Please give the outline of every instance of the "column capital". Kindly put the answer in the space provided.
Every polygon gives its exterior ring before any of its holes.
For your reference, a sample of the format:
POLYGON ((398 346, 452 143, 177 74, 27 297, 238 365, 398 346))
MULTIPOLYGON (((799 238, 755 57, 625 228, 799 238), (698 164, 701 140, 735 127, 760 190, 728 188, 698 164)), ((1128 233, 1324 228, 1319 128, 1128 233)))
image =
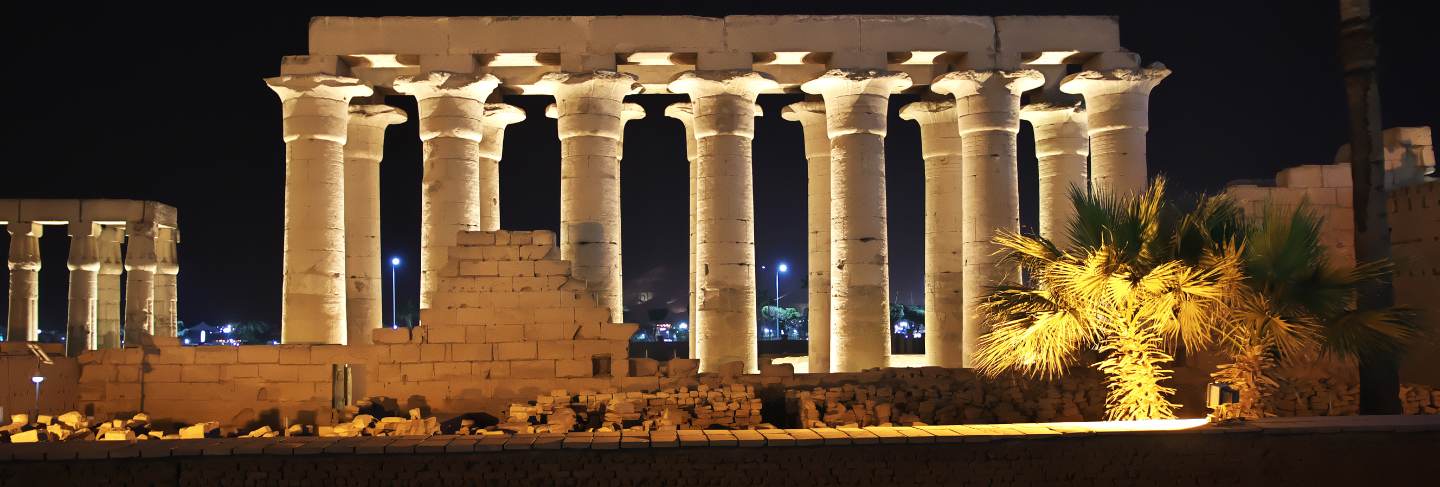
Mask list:
POLYGON ((1083 128, 1086 122, 1086 111, 1079 103, 1069 105, 1045 103, 1033 103, 1023 106, 1020 113, 1021 119, 1029 122, 1036 127, 1066 123, 1076 123, 1081 125, 1083 137, 1083 128))
POLYGON ((590 97, 620 99, 627 95, 640 93, 644 89, 638 82, 638 77, 632 74, 606 70, 596 70, 583 72, 552 72, 542 75, 541 79, 534 84, 535 92, 541 94, 560 95, 563 90, 579 88, 588 93, 590 97))
POLYGON ((1039 71, 1028 69, 1023 70, 974 70, 951 72, 936 78, 932 83, 931 88, 935 93, 951 95, 958 99, 979 94, 991 90, 1006 90, 1012 95, 1017 96, 1022 92, 1042 86, 1045 78, 1039 71))
POLYGON ((384 127, 390 125, 403 123, 408 120, 408 114, 403 109, 383 104, 365 104, 361 105, 351 105, 348 111, 349 115, 348 124, 375 127, 384 127))
POLYGON ((17 270, 38 271, 41 267, 41 262, 38 244, 38 240, 43 234, 43 225, 33 222, 12 222, 7 225, 7 231, 11 237, 8 256, 8 268, 13 271, 17 270))
POLYGON ((356 78, 322 74, 310 74, 308 75, 286 75, 264 79, 266 83, 281 99, 283 103, 298 98, 318 98, 336 100, 348 102, 353 97, 373 95, 373 89, 356 78))
POLYGON ((526 120, 526 117, 524 110, 509 104, 501 103, 487 103, 484 108, 484 112, 482 124, 488 127, 503 127, 526 120))
POLYGON ((69 235, 71 239, 69 252, 67 260, 67 268, 71 271, 80 270, 94 272, 100 270, 101 260, 97 238, 101 233, 100 226, 93 222, 72 222, 68 225, 69 235))
POLYGON ((124 269, 121 248, 123 241, 123 228, 118 226, 103 226, 98 240, 100 263, 99 273, 109 275, 121 275, 124 269))
POLYGON ((1148 95, 1154 87, 1171 74, 1171 70, 1161 63, 1156 62, 1144 68, 1122 68, 1106 70, 1089 70, 1069 75, 1060 84, 1061 92, 1072 94, 1080 94, 1088 97, 1115 94, 1139 94, 1148 95))
POLYGON ((744 97, 752 102, 762 92, 779 87, 778 83, 768 74, 747 70, 717 70, 715 71, 689 71, 682 73, 668 85, 668 90, 674 93, 691 95, 692 99, 725 94, 744 97))
POLYGON ((178 229, 163 227, 157 231, 156 248, 157 273, 165 275, 178 275, 179 269, 176 253, 176 245, 179 241, 179 234, 178 229))
POLYGON ((831 146, 827 129, 827 122, 824 102, 810 100, 795 103, 785 106, 781 112, 781 117, 786 120, 801 123, 805 146, 806 158, 811 159, 817 157, 830 158, 831 146))
POLYGON ((900 119, 914 121, 923 126, 932 125, 938 123, 954 123, 957 117, 955 110, 956 106, 954 100, 923 100, 904 105, 899 112, 900 119))
MULTIPOLYGON (((694 134, 694 121, 693 104, 690 102, 677 102, 667 106, 664 112, 665 117, 676 119, 680 121, 684 127, 686 142, 686 157, 687 161, 693 162, 697 159, 698 153, 697 143, 694 134)), ((693 235, 693 201, 692 202, 692 215, 691 230, 693 235)), ((693 180, 691 183, 692 191, 691 195, 693 200, 693 180)), ((693 273, 691 285, 693 289, 693 273)))
POLYGON ((393 86, 398 92, 414 96, 418 101, 439 97, 452 97, 484 101, 500 83, 499 79, 490 74, 468 74, 443 71, 432 71, 426 73, 410 76, 401 76, 395 79, 393 86))
POLYGON ((869 94, 887 95, 899 92, 911 87, 913 83, 909 75, 905 73, 880 70, 830 69, 817 78, 801 84, 802 91, 812 94, 834 96, 869 94))
POLYGON ((687 125, 693 123, 693 104, 690 102, 679 102, 668 105, 664 111, 664 116, 676 119, 687 125))

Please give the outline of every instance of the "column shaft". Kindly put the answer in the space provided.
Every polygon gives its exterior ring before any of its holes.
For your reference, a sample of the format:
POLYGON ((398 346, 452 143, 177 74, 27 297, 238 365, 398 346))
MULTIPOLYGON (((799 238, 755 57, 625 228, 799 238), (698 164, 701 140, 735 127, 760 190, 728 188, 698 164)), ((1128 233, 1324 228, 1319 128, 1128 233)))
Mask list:
POLYGON ((97 311, 98 275, 100 268, 100 255, 98 242, 100 233, 99 225, 92 222, 77 222, 70 224, 70 247, 67 263, 69 274, 69 294, 68 298, 66 352, 67 356, 75 357, 84 351, 97 349, 97 311))
POLYGON ((698 160, 693 121, 693 104, 681 102, 669 105, 665 112, 666 116, 681 121, 684 128, 686 147, 686 157, 688 164, 688 243, 687 316, 688 358, 697 358, 695 340, 698 321, 696 306, 697 293, 696 288, 696 249, 697 171, 698 160))
POLYGON ((480 229, 484 231, 496 231, 501 229, 500 208, 500 172, 499 163, 502 158, 505 129, 508 125, 525 120, 524 111, 511 105, 499 103, 486 104, 483 122, 483 135, 479 145, 480 153, 477 190, 477 196, 480 207, 480 229))
POLYGON ((37 341, 39 331, 38 318, 39 271, 41 266, 39 239, 43 232, 43 226, 33 222, 17 222, 8 224, 7 229, 11 236, 8 258, 8 267, 10 274, 7 341, 37 341))
POLYGON ((1089 192, 1087 159, 1089 152, 1089 140, 1086 133, 1086 115, 1079 107, 1042 104, 1032 104, 1022 109, 1021 117, 1030 122, 1034 130, 1036 154, 1038 162, 1039 208, 1039 235, 1063 247, 1068 239, 1067 227, 1076 212, 1070 198, 1072 188, 1089 192))
POLYGON ((154 277, 154 335, 160 337, 173 338, 178 336, 178 277, 179 269, 176 245, 179 239, 178 230, 173 228, 159 228, 156 242, 156 273, 154 277))
POLYGON ((124 305, 125 315, 124 324, 125 328, 124 341, 125 346, 140 346, 140 336, 154 334, 155 318, 155 276, 157 268, 156 241, 158 230, 151 222, 137 222, 127 225, 128 240, 125 251, 125 265, 126 275, 124 305))
POLYGON ((480 151, 479 143, 483 138, 484 101, 499 83, 493 75, 471 75, 442 72, 431 72, 423 75, 399 77, 395 83, 395 90, 416 96, 418 109, 420 137, 423 142, 423 161, 421 197, 421 281, 419 307, 428 310, 433 294, 437 291, 440 272, 449 261, 448 248, 455 246, 459 232, 480 230, 481 219, 479 196, 480 151))
POLYGON ((964 177, 962 184, 963 204, 962 238, 964 246, 963 295, 966 302, 963 313, 963 340, 962 355, 965 367, 970 367, 979 337, 985 333, 984 319, 975 311, 975 301, 984 295, 991 286, 1012 282, 1016 278, 1015 269, 1001 268, 993 239, 998 231, 1018 232, 1019 213, 1016 138, 1019 128, 1020 92, 1042 85, 1043 77, 1037 71, 969 71, 948 73, 931 86, 936 92, 955 95, 961 139, 964 177))
POLYGON ((349 109, 349 118, 344 149, 345 195, 345 248, 347 344, 371 344, 371 330, 383 327, 384 290, 382 264, 380 205, 380 163, 383 157, 385 131, 388 126, 404 122, 408 118, 403 110, 385 105, 351 105, 349 109))
POLYGON ((121 347, 121 276, 124 271, 122 248, 124 237, 123 227, 115 226, 103 226, 98 240, 99 264, 97 284, 97 349, 117 349, 121 347))
POLYGON ((962 224, 964 203, 963 196, 964 171, 961 138, 959 134, 957 113, 953 101, 937 102, 922 101, 908 105, 901 110, 901 118, 916 121, 920 125, 925 178, 925 213, 924 262, 925 284, 925 347, 928 365, 956 368, 963 366, 963 313, 966 297, 963 291, 964 245, 962 224))
POLYGON ((752 143, 754 135, 755 100, 759 92, 776 86, 775 82, 763 74, 747 71, 686 72, 670 85, 670 91, 690 95, 696 146, 696 305, 700 326, 690 331, 696 335, 694 355, 699 358, 701 372, 717 371, 727 363, 741 362, 745 371, 758 372, 758 356, 752 158, 752 143))
POLYGON ((831 371, 854 372, 888 365, 891 349, 888 244, 884 141, 887 125, 889 95, 911 85, 908 75, 878 71, 831 70, 819 78, 801 85, 804 92, 823 95, 831 148, 830 168, 831 266, 831 371))
POLYGON ((805 156, 807 160, 807 222, 808 232, 807 275, 808 369, 810 373, 828 373, 831 369, 830 337, 831 333, 830 311, 831 247, 831 192, 831 147, 826 125, 825 108, 823 102, 806 101, 788 105, 782 112, 783 119, 801 122, 803 132, 805 156))
POLYGON ((574 277, 584 280, 599 303, 609 309, 612 322, 623 322, 623 295, 619 166, 620 142, 623 132, 623 97, 639 91, 633 75, 604 71, 586 73, 552 73, 545 76, 538 86, 555 97, 558 135, 561 140, 561 188, 560 247, 562 258, 572 262, 574 277))
MULTIPOLYGON (((351 78, 323 75, 271 77, 265 81, 282 99, 286 153, 284 266, 281 327, 283 343, 346 343, 344 188, 344 151, 350 97, 370 95, 372 90, 351 78)), ((126 330, 133 328, 127 319, 126 330)))
POLYGON ((1161 64, 1156 63, 1146 68, 1125 68, 1102 71, 1085 71, 1068 76, 1061 84, 1061 90, 1067 93, 1080 94, 1085 98, 1091 159, 1091 185, 1097 190, 1122 193, 1140 192, 1147 186, 1146 137, 1148 130, 1148 100, 1152 89, 1171 72, 1161 64))

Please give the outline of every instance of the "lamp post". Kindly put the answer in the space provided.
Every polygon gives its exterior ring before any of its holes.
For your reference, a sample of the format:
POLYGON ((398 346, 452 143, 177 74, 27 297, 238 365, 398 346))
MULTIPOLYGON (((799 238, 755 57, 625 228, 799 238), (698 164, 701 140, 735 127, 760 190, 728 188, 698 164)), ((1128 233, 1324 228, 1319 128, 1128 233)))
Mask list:
POLYGON ((777 264, 775 275, 775 306, 776 310, 775 321, 775 329, 777 336, 783 340, 784 338, 779 321, 780 305, 780 274, 788 272, 788 267, 784 262, 777 264))
POLYGON ((37 374, 37 375, 31 377, 32 382, 34 383, 35 389, 34 403, 35 417, 39 417, 39 403, 41 383, 44 381, 44 377, 37 374))
POLYGON ((397 285, 396 282, 396 270, 400 264, 401 261, 399 257, 393 257, 390 261, 392 269, 392 328, 398 328, 398 310, 396 294, 397 285))

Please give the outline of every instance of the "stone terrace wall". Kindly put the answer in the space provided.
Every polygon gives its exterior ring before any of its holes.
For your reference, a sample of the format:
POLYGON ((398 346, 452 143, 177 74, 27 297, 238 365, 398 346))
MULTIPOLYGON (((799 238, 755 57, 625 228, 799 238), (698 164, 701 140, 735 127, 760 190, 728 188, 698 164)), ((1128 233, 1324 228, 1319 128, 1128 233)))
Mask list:
POLYGON ((156 339, 150 347, 93 351, 80 355, 79 403, 82 411, 100 417, 143 410, 155 417, 190 422, 216 420, 239 426, 260 419, 327 423, 332 420, 333 365, 350 364, 353 376, 353 400, 379 396, 396 398, 403 408, 421 407, 431 414, 452 414, 473 411, 502 411, 508 403, 557 389, 604 391, 652 390, 658 387, 658 376, 628 378, 627 346, 635 325, 609 323, 607 310, 598 306, 583 282, 569 278, 570 263, 557 259, 553 232, 462 232, 442 278, 433 308, 422 313, 423 326, 412 329, 378 329, 373 332, 374 345, 299 345, 220 347, 183 347, 173 339, 156 339), (608 375, 598 362, 609 362, 608 375))
POLYGON ((1392 190, 1389 195, 1389 217, 1392 228, 1392 258, 1395 263, 1394 282, 1396 303, 1419 310, 1423 320, 1430 324, 1431 334, 1421 343, 1413 347, 1402 367, 1402 380, 1440 387, 1440 298, 1440 243, 1440 181, 1431 181, 1423 184, 1392 190))

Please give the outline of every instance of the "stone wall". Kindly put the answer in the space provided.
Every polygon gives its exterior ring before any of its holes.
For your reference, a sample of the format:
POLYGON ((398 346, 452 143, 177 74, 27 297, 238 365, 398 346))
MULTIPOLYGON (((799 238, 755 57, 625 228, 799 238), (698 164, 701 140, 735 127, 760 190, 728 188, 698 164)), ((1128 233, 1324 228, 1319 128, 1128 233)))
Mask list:
POLYGON ((1394 282, 1396 303, 1418 310, 1423 321, 1430 325, 1430 334, 1412 348, 1402 365, 1402 380, 1440 387, 1440 298, 1440 254, 1440 181, 1431 181, 1426 183, 1392 190, 1389 196, 1389 216, 1392 228, 1392 258, 1395 263, 1394 282))

